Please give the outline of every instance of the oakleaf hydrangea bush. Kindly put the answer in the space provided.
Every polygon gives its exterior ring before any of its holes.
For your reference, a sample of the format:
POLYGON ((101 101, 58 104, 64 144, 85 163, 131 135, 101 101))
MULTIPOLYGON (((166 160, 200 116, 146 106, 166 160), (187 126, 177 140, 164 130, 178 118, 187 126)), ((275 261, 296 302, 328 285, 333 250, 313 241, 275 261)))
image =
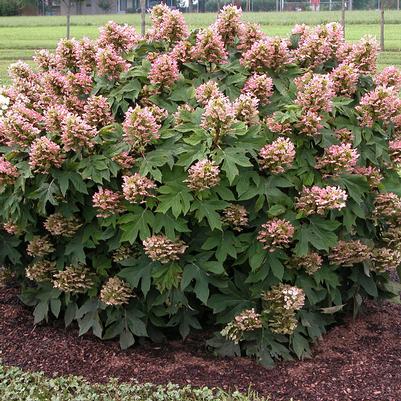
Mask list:
POLYGON ((36 70, 19 61, 10 67, 11 86, 0 90, 0 157, 1 277, 13 273, 22 284, 21 300, 34 308, 35 323, 62 316, 67 326, 76 320, 81 335, 89 331, 103 339, 118 338, 123 349, 148 336, 153 342, 203 329, 216 332, 208 344, 223 355, 249 354, 268 365, 276 358, 308 357, 310 343, 318 338, 348 310, 358 311, 365 298, 397 298, 398 286, 389 279, 401 263, 401 182, 397 172, 401 159, 401 72, 392 67, 376 72, 377 42, 369 36, 352 45, 344 41, 341 26, 335 23, 314 27, 296 26, 288 38, 269 37, 256 25, 241 21, 241 11, 232 5, 224 6, 213 26, 190 33, 182 15, 162 4, 151 9, 152 29, 142 38, 132 27, 111 22, 101 28, 98 40, 61 40, 54 54, 44 50, 35 54, 36 70))

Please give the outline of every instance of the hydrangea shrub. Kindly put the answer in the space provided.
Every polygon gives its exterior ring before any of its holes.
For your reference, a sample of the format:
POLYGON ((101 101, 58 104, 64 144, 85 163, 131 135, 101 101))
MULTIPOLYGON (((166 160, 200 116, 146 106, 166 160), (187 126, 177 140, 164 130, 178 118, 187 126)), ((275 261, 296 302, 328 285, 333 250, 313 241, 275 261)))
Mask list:
POLYGON ((401 161, 401 72, 392 67, 376 72, 377 42, 369 36, 354 44, 345 43, 341 27, 335 23, 314 27, 296 26, 288 39, 266 36, 257 25, 242 22, 240 9, 225 5, 213 26, 190 33, 181 14, 160 4, 150 12, 154 27, 143 38, 131 27, 109 23, 100 30, 99 40, 61 40, 54 54, 44 50, 36 54, 37 71, 20 62, 10 67, 11 86, 0 91, 0 138, 1 264, 13 270, 23 285, 22 301, 34 307, 35 322, 63 317, 67 326, 76 320, 81 335, 89 331, 104 339, 118 338, 124 349, 145 336, 157 342, 180 333, 184 338, 193 330, 205 329, 217 331, 208 343, 223 355, 239 355, 242 351, 268 365, 275 359, 309 356, 309 344, 322 335, 348 309, 358 310, 365 298, 396 297, 398 289, 389 276, 401 263, 401 187, 397 169, 401 161))

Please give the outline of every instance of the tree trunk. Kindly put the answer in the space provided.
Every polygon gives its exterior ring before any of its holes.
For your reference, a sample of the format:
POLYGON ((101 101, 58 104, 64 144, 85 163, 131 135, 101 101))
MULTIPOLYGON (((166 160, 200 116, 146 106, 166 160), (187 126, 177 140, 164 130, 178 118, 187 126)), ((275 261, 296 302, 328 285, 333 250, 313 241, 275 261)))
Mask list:
POLYGON ((192 13, 193 11, 193 0, 189 0, 189 12, 192 13))
POLYGON ((342 7, 341 11, 342 9, 341 16, 341 24, 343 28, 344 34, 345 37, 345 0, 342 0, 342 7))
POLYGON ((385 1, 383 0, 381 2, 381 7, 380 12, 381 16, 380 25, 380 45, 381 51, 384 51, 385 46, 384 41, 384 30, 385 24, 384 13, 385 1))
POLYGON ((141 31, 142 35, 145 35, 146 29, 146 22, 145 18, 146 16, 146 0, 140 0, 141 10, 141 31))
POLYGON ((71 12, 72 0, 66 0, 67 10, 67 31, 66 33, 67 39, 70 39, 70 32, 71 16, 71 12))

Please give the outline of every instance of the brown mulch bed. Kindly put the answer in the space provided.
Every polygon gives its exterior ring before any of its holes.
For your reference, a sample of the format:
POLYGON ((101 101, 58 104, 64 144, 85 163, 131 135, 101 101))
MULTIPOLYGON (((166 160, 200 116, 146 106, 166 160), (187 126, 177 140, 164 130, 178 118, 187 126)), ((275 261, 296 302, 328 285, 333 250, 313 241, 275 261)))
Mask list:
POLYGON ((250 385, 262 395, 271 395, 273 401, 288 401, 292 397, 296 401, 401 401, 401 306, 388 304, 380 305, 371 304, 362 317, 331 330, 321 343, 315 347, 313 360, 280 363, 273 369, 265 369, 247 358, 218 359, 207 353, 201 339, 192 338, 184 342, 176 341, 161 345, 147 344, 124 351, 119 350, 117 342, 103 342, 91 336, 77 337, 77 330, 65 330, 59 327, 41 326, 34 327, 31 312, 21 305, 17 298, 17 289, 0 289, 0 358, 4 363, 31 370, 41 370, 50 375, 63 374, 81 375, 94 382, 103 382, 114 376, 124 381, 152 382, 157 384, 172 383, 246 390, 250 385))

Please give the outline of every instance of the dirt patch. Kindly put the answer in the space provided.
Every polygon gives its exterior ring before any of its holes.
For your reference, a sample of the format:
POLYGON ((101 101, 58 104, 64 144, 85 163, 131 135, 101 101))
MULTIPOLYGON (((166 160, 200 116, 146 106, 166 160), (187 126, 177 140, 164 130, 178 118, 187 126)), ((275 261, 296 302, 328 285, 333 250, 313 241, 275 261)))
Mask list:
POLYGON ((218 359, 206 351, 202 336, 195 336, 184 342, 174 341, 161 345, 147 343, 122 352, 116 342, 103 342, 91 336, 77 337, 77 330, 48 326, 34 326, 31 312, 18 302, 16 288, 0 289, 0 358, 7 364, 30 370, 41 370, 50 375, 68 374, 81 375, 94 382, 103 382, 112 377, 125 381, 152 382, 157 384, 172 383, 246 390, 251 386, 261 394, 270 395, 274 401, 288 401, 291 397, 296 401, 401 401, 401 306, 388 304, 370 304, 366 312, 354 322, 348 322, 331 330, 321 343, 314 348, 314 358, 309 360, 280 363, 273 369, 265 369, 247 358, 218 359))

